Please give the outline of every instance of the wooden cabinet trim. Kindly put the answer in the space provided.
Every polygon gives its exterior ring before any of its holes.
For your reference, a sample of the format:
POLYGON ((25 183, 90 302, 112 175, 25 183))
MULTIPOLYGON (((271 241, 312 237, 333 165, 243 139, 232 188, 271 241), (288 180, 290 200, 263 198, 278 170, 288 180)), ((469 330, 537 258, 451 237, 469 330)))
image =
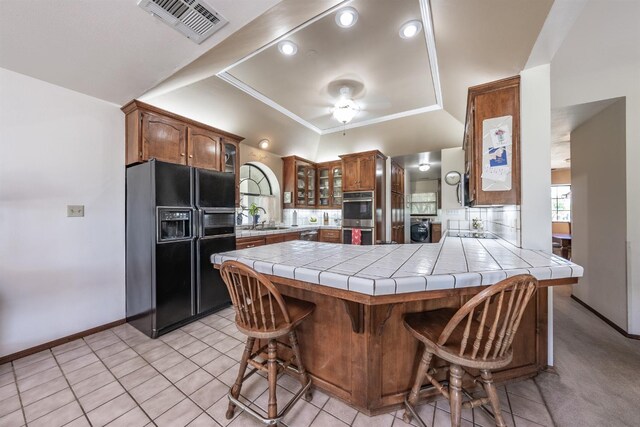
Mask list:
POLYGON ((190 125, 202 128, 216 133, 239 142, 245 139, 245 138, 202 123, 170 112, 140 101, 135 99, 124 105, 121 109, 125 114, 127 114, 137 109, 165 116, 184 123, 190 125))

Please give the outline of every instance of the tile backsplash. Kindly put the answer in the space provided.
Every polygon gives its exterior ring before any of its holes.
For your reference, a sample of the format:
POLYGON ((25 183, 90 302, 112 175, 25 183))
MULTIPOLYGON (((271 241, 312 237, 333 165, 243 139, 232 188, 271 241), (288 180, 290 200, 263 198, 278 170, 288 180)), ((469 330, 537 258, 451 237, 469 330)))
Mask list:
POLYGON ((323 223, 323 216, 325 212, 329 214, 329 225, 340 225, 342 216, 342 211, 339 209, 284 209, 282 222, 287 225, 291 225, 293 220, 293 212, 297 211, 297 225, 303 226, 313 224, 308 220, 312 217, 317 218, 317 224, 322 225, 323 223))
POLYGON ((493 207, 471 208, 465 209, 465 219, 448 219, 447 229, 456 230, 468 230, 473 229, 473 219, 478 219, 482 221, 484 230, 494 233, 509 242, 519 247, 521 246, 521 235, 520 206, 516 205, 506 205, 493 207))

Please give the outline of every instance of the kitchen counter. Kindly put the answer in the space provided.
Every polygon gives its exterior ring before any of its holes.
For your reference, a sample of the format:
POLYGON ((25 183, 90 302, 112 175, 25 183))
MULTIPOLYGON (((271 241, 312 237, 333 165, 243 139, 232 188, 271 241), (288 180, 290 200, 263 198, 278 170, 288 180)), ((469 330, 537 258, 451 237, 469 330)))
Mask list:
POLYGON ((249 229, 236 229, 236 237, 239 238, 270 235, 279 234, 283 234, 295 232, 315 230, 326 229, 336 230, 340 230, 342 228, 340 226, 328 225, 308 225, 304 226, 289 226, 285 228, 277 229, 273 230, 249 229))
MULTIPOLYGON (((370 295, 384 295, 491 285, 507 277, 519 274, 530 273, 540 280, 572 278, 582 277, 583 268, 553 254, 540 251, 521 249, 501 239, 485 239, 445 236, 440 243, 391 245, 361 246, 299 241, 294 241, 212 255, 211 262, 219 265, 225 260, 237 260, 265 274, 370 295)), ((296 230, 307 229, 296 226, 296 230)))
MULTIPOLYGON (((224 260, 237 260, 265 274, 282 294, 314 303, 314 313, 298 327, 299 341, 306 368, 313 380, 314 386, 369 415, 387 413, 399 408, 411 386, 419 347, 418 342, 403 326, 404 314, 449 307, 458 308, 485 287, 513 274, 530 273, 540 279, 540 287, 527 306, 513 344, 513 360, 506 368, 494 374, 495 382, 532 377, 547 366, 547 286, 577 282, 583 271, 581 267, 549 253, 518 248, 503 240, 445 236, 440 243, 368 246, 360 246, 300 241, 294 241, 217 254, 211 260, 217 268, 224 260)), ((472 378, 465 376, 463 386, 472 389, 475 385, 472 378)), ((425 396, 435 395, 434 391, 426 391, 425 396)))

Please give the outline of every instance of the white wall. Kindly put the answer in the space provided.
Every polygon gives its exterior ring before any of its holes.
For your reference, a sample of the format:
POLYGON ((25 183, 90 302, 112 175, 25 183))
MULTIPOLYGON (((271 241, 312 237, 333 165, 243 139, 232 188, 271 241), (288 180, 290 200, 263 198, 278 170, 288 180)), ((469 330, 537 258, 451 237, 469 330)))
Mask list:
POLYGON ((118 106, 0 68, 0 147, 3 153, 0 157, 0 301, 0 357, 100 325, 121 319, 125 316, 124 255, 124 117, 118 106), (85 204, 85 218, 66 218, 67 204, 85 204))
POLYGON ((456 171, 463 175, 465 166, 464 161, 464 150, 460 147, 455 148, 443 149, 441 152, 441 180, 442 184, 441 195, 442 199, 441 204, 443 210, 455 209, 459 209, 463 208, 458 199, 458 185, 450 185, 446 183, 445 178, 448 172, 456 171))
POLYGON ((546 64, 521 71, 521 87, 520 91, 521 103, 521 158, 521 243, 523 248, 545 250, 551 253, 551 201, 550 197, 551 177, 551 152, 550 148, 551 136, 550 101, 550 65, 546 64))
POLYGON ((625 265, 626 209, 625 175, 625 100, 621 99, 584 123, 571 133, 572 183, 572 260, 585 268, 585 273, 578 286, 574 286, 573 294, 624 330, 627 326, 627 289, 625 265))
POLYGON ((640 192, 637 187, 640 180, 640 169, 637 165, 640 154, 640 72, 640 27, 637 20, 640 15, 640 2, 633 0, 608 1, 590 0, 551 62, 552 109, 618 97, 626 97, 626 191, 627 205, 626 209, 627 227, 626 237, 627 251, 628 311, 627 332, 640 335, 640 220, 640 192))
MULTIPOLYGON (((551 137, 550 64, 545 64, 521 71, 520 105, 521 123, 521 177, 520 240, 522 248, 545 250, 551 252, 551 201, 550 197, 551 177, 551 137)), ((547 327, 548 339, 547 365, 554 365, 553 296, 553 288, 548 288, 548 323, 547 327)))

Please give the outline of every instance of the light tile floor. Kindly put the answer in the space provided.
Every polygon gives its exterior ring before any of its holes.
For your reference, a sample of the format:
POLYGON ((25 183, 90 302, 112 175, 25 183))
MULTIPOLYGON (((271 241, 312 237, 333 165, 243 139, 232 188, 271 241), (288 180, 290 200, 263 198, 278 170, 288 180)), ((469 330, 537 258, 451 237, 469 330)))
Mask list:
MULTIPOLYGON (((232 321, 234 312, 229 308, 153 340, 126 324, 0 366, 0 426, 108 426, 228 426, 232 427, 262 425, 238 409, 234 420, 226 420, 227 393, 236 376, 244 338, 236 329, 232 321)), ((285 418, 286 426, 363 426, 372 427, 407 426, 402 419, 402 411, 369 417, 316 389, 312 402, 300 401, 285 418)), ((503 412, 508 426, 552 426, 553 422, 535 382, 531 380, 500 387, 503 412)), ((440 400, 419 407, 419 412, 429 426, 449 426, 448 402, 440 400)), ((268 400, 266 379, 256 375, 244 384, 243 392, 253 407, 265 409, 268 400)), ((494 424, 480 409, 463 411, 463 426, 485 426, 494 424)), ((278 399, 289 399, 300 386, 290 377, 284 376, 279 379, 278 399)))

